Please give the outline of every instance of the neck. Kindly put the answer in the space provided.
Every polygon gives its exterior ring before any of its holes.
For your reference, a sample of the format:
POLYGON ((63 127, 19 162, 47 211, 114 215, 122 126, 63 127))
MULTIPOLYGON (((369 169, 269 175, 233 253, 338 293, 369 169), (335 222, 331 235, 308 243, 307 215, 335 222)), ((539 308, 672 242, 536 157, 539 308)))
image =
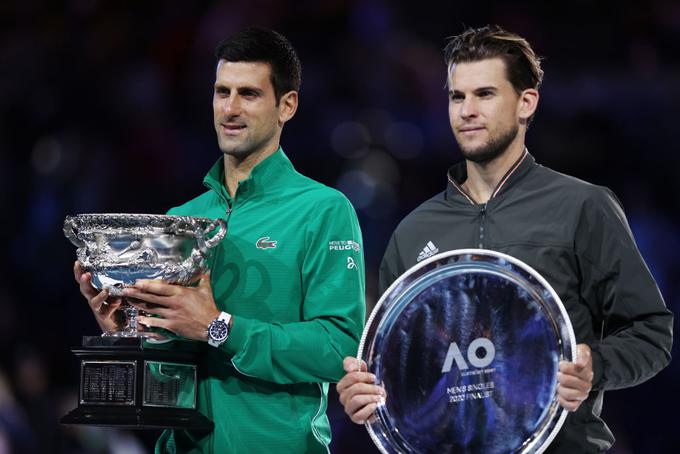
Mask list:
POLYGON ((249 177, 254 167, 277 151, 279 147, 278 140, 274 144, 264 147, 262 150, 251 153, 243 158, 224 153, 224 165, 225 185, 230 196, 234 198, 239 182, 249 177))
POLYGON ((484 204, 488 202, 492 196, 500 181, 520 158, 525 151, 524 140, 515 141, 502 153, 491 161, 483 163, 478 163, 466 160, 467 178, 462 186, 474 201, 478 203, 484 204))

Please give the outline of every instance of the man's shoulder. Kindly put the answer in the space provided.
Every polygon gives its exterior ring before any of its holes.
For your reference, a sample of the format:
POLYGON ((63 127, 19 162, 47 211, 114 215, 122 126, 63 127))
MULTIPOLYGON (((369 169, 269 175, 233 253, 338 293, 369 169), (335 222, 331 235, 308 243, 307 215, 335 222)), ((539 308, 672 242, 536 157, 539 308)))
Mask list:
POLYGON ((570 175, 559 172, 544 166, 538 166, 535 179, 535 183, 544 190, 550 190, 563 195, 565 199, 577 202, 595 201, 594 202, 602 201, 613 196, 612 191, 606 187, 595 184, 570 175))
POLYGON ((415 230, 419 230, 427 226, 433 220, 445 212, 451 212, 451 208, 447 203, 445 197, 447 191, 443 191, 428 199, 422 203, 402 219, 394 231, 395 235, 407 234, 415 230))
POLYGON ((320 203, 336 205, 343 205, 347 204, 351 205, 347 197, 340 191, 315 180, 300 173, 296 172, 286 189, 289 194, 293 196, 303 198, 306 203, 320 203))

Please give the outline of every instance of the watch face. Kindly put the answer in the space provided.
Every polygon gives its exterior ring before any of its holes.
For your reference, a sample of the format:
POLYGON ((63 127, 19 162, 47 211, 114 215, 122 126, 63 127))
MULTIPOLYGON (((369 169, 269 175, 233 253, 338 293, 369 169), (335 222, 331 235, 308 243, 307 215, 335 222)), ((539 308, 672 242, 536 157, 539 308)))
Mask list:
POLYGON ((372 438, 382 453, 539 453, 547 447, 561 426, 567 413, 557 405, 556 378, 559 360, 572 361, 575 344, 571 323, 557 294, 537 272, 513 257, 487 250, 470 249, 453 251, 437 255, 406 272, 382 296, 366 325, 359 353, 386 393, 386 401, 377 408, 375 420, 366 425, 372 438))
POLYGON ((226 339, 228 334, 228 326, 224 321, 220 320, 214 320, 210 325, 208 331, 209 337, 216 342, 220 342, 226 339))

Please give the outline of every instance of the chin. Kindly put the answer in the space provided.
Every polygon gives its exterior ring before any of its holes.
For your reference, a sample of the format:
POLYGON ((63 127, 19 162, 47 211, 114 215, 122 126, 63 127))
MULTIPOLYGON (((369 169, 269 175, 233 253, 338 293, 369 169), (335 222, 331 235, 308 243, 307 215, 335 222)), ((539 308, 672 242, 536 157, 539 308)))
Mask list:
POLYGON ((220 141, 219 146, 220 150, 226 155, 237 157, 243 157, 248 156, 251 152, 251 148, 243 143, 232 143, 220 141))
POLYGON ((227 149, 223 148, 222 151, 224 154, 240 160, 242 160, 246 158, 251 155, 253 151, 252 149, 230 148, 227 149))
POLYGON ((486 142, 476 146, 466 146, 458 142, 459 147, 465 159, 476 163, 483 164, 489 163, 505 153, 517 136, 518 132, 518 127, 513 127, 497 137, 492 138, 486 142))
POLYGON ((486 144, 472 148, 459 146, 462 154, 465 159, 476 163, 483 164, 490 162, 502 155, 505 150, 498 148, 489 146, 486 144))

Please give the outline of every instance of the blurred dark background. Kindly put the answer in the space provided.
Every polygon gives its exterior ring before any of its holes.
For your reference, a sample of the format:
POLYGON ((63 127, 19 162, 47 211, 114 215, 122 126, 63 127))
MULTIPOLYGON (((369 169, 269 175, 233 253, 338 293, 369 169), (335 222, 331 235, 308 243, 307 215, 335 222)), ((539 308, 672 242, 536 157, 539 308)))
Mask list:
MULTIPOLYGON (((63 236, 62 223, 66 214, 97 212, 164 212, 203 191, 202 176, 219 155, 212 123, 213 50, 218 41, 246 25, 268 26, 285 34, 298 49, 303 65, 301 104, 295 119, 285 126, 282 145, 300 172, 344 192, 356 207, 363 231, 367 264, 368 312, 376 302, 376 269, 390 234, 400 219, 427 198, 445 188, 447 167, 460 158, 448 122, 442 49, 445 38, 469 27, 497 23, 526 37, 542 57, 546 75, 537 116, 528 135, 528 147, 540 164, 613 189, 622 201, 639 246, 672 311, 680 310, 680 179, 680 148, 676 142, 680 117, 680 5, 677 1, 559 2, 408 2, 328 0, 209 2, 152 1, 140 2, 81 0, 45 2, 25 0, 0 3, 0 185, 4 215, 0 221, 4 255, 0 289, 0 452, 147 452, 158 433, 133 433, 107 429, 60 427, 56 419, 75 406, 79 367, 68 349, 98 329, 72 278, 75 249, 63 236)), ((677 452, 680 367, 676 361, 651 381, 633 389, 606 393, 603 415, 617 437, 614 453, 677 452)), ((332 452, 377 452, 363 428, 351 424, 331 395, 332 452)))

